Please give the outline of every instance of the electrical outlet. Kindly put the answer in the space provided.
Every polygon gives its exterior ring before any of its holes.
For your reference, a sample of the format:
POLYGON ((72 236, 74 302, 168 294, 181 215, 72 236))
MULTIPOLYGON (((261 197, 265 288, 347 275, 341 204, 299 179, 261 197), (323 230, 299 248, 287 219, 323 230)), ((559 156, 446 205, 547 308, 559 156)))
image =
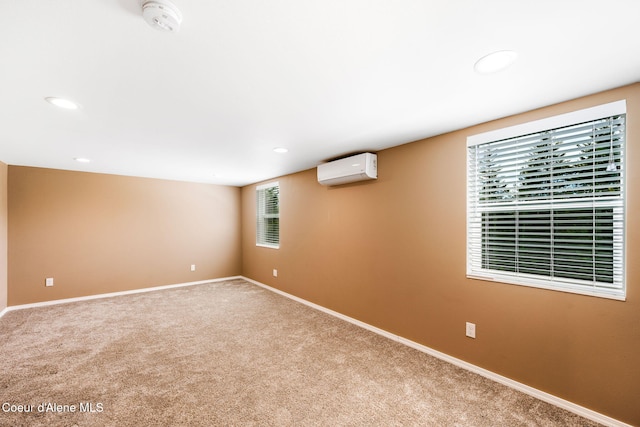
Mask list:
POLYGON ((278 277, 278 273, 277 269, 273 269, 273 277, 278 277))
POLYGON ((45 281, 45 285, 46 287, 50 287, 54 286, 54 278, 46 278, 45 281))
POLYGON ((196 271, 196 265, 194 264, 192 264, 190 270, 192 271, 196 271))
POLYGON ((472 338, 476 339, 476 326, 474 323, 466 322, 466 336, 472 338))

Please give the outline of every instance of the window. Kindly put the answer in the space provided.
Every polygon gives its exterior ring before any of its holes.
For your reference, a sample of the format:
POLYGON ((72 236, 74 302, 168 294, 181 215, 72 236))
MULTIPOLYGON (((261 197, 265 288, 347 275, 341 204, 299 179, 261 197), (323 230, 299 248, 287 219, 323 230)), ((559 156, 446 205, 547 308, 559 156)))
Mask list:
POLYGON ((625 299, 624 262, 624 234, 625 206, 624 199, 626 102, 620 101, 521 125, 469 137, 467 141, 467 276, 477 278, 619 299, 625 299))
POLYGON ((279 248, 279 182, 258 186, 256 190, 257 210, 256 244, 259 246, 265 246, 275 248, 279 248))

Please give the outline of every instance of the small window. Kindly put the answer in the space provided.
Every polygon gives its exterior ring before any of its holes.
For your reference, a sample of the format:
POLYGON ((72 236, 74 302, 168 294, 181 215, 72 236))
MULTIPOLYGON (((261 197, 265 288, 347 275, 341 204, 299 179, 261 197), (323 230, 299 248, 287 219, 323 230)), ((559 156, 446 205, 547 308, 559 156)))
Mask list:
POLYGON ((625 203, 624 199, 626 102, 621 101, 467 138, 467 169, 467 273, 469 277, 619 299, 625 299, 624 260, 624 243, 625 203))
POLYGON ((280 235, 279 232, 279 182, 258 186, 256 190, 257 210, 256 245, 263 246, 274 248, 279 248, 280 235))

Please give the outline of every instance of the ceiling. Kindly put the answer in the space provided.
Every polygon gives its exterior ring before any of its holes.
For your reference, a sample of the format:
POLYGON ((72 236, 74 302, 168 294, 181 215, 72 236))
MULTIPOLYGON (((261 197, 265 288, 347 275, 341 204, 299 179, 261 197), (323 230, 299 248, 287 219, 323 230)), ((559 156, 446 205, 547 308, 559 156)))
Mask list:
POLYGON ((150 28, 142 18, 140 0, 1 0, 0 15, 0 160, 7 164, 139 176, 240 186, 314 167, 322 161, 352 152, 375 151, 592 93, 640 81, 640 0, 483 0, 173 0, 184 17, 178 33, 166 33, 150 28), (485 76, 474 72, 474 62, 488 53, 504 49, 517 50, 519 58, 509 69, 485 76), (78 110, 61 110, 44 101, 49 96, 67 97, 82 105, 78 110), (287 154, 274 153, 274 147, 287 147, 287 154), (91 159, 90 163, 76 163, 78 156, 91 159))

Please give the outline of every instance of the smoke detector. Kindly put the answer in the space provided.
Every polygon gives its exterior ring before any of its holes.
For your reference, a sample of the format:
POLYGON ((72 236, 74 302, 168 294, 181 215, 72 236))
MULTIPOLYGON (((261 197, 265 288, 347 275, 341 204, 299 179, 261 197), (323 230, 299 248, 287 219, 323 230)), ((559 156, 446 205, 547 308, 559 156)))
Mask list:
POLYGON ((143 0, 142 7, 142 14, 144 19, 152 28, 163 31, 170 32, 178 32, 182 19, 182 15, 175 5, 167 0, 143 0))

